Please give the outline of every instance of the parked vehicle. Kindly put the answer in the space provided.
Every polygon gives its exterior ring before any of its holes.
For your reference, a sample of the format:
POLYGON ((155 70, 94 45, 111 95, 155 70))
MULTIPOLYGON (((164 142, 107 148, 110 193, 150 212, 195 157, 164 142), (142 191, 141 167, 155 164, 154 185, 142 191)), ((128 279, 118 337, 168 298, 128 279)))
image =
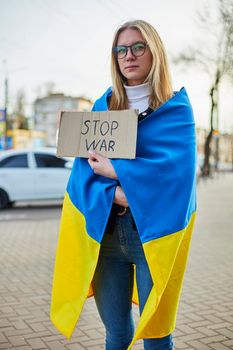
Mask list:
POLYGON ((72 167, 73 159, 69 158, 56 158, 56 149, 50 148, 42 148, 40 149, 10 150, 0 152, 0 210, 11 206, 16 201, 22 201, 56 199, 63 199, 69 175, 72 167))

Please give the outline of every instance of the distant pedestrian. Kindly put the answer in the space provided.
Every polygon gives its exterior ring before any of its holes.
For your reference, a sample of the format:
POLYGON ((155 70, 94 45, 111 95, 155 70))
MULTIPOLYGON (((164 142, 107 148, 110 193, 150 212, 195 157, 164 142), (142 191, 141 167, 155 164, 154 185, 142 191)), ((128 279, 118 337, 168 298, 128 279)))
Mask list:
POLYGON ((185 89, 176 92, 172 91, 166 54, 163 44, 156 30, 147 22, 140 20, 124 23, 117 31, 113 39, 111 68, 112 76, 112 85, 94 105, 93 111, 133 109, 139 110, 136 158, 132 160, 122 159, 111 160, 93 152, 88 159, 76 158, 65 196, 56 261, 52 296, 51 319, 60 331, 70 338, 86 298, 94 294, 98 310, 106 330, 106 350, 129 350, 137 339, 144 338, 144 350, 173 350, 172 333, 175 327, 176 316, 196 210, 195 183, 196 163, 195 129, 191 105, 185 89), (140 320, 135 331, 132 315, 132 300, 139 304, 140 320))

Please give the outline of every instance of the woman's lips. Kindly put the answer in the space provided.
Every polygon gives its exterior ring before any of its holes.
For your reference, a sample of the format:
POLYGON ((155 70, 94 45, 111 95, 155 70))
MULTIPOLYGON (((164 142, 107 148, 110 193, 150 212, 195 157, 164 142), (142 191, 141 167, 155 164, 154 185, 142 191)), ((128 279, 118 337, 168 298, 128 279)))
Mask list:
POLYGON ((125 70, 132 70, 136 68, 138 68, 138 66, 136 65, 131 65, 133 66, 129 66, 125 67, 125 70))

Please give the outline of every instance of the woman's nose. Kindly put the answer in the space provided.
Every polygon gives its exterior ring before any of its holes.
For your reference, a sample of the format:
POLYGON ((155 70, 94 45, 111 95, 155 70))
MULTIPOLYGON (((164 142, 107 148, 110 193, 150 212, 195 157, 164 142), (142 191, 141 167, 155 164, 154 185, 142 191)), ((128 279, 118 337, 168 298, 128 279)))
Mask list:
POLYGON ((135 57, 132 53, 131 48, 128 48, 125 58, 127 60, 134 60, 135 58, 135 57))

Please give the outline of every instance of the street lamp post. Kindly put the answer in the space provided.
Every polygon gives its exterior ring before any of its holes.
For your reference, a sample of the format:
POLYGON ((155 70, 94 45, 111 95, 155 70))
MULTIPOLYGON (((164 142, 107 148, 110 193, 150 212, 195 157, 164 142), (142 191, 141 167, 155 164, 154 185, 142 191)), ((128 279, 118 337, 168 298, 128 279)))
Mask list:
POLYGON ((4 82, 5 92, 5 149, 9 148, 8 147, 8 140, 7 136, 8 126, 8 78, 6 77, 4 82))

